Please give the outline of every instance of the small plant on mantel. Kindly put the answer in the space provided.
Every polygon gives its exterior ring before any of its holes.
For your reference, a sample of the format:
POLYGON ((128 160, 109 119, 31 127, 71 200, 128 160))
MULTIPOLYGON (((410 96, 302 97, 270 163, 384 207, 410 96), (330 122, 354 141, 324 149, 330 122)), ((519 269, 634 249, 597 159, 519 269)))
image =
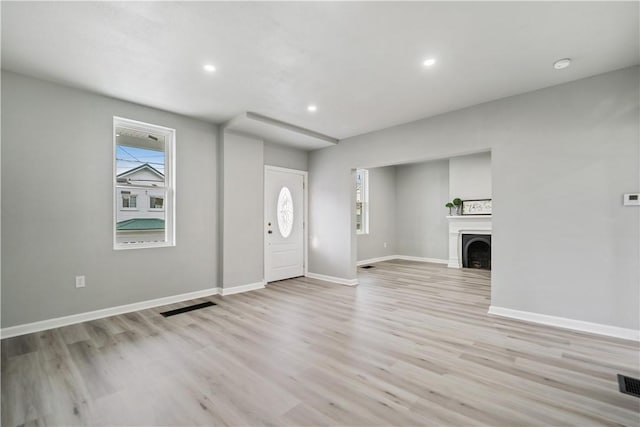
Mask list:
POLYGON ((453 204, 456 208, 456 215, 460 215, 461 214, 461 210, 462 200, 459 198, 454 198, 452 202, 453 204))
POLYGON ((450 202, 449 202, 445 205, 448 209, 449 207, 449 214, 451 217, 452 213, 452 210, 451 210, 454 206, 454 204, 450 202))

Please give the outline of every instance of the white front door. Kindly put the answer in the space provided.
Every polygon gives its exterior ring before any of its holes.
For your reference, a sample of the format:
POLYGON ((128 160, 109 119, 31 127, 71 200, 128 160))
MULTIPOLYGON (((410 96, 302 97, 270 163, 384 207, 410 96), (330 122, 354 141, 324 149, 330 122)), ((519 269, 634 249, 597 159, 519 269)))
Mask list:
POLYGON ((304 186, 304 176, 302 172, 285 170, 266 167, 265 172, 265 281, 270 282, 304 275, 304 186))

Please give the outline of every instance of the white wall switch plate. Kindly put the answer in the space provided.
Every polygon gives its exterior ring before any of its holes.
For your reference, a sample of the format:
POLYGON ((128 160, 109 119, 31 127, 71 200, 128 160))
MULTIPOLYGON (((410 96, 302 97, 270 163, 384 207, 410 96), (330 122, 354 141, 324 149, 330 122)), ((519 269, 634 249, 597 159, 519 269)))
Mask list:
POLYGON ((624 194, 624 205, 627 206, 636 206, 640 205, 640 193, 627 193, 629 194, 624 194))
POLYGON ((82 288, 86 286, 85 280, 85 276, 76 276, 75 281, 76 288, 82 288))

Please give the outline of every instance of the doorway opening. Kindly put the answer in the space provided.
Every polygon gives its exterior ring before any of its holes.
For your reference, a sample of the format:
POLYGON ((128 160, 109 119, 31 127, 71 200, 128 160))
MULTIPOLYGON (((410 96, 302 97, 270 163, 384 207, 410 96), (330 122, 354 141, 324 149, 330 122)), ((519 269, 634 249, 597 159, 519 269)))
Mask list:
POLYGON ((353 237, 356 243, 356 264, 359 275, 381 274, 381 270, 411 263, 420 272, 424 267, 415 266, 416 262, 428 263, 426 270, 451 268, 446 274, 454 275, 456 269, 465 268, 490 271, 492 267, 491 256, 491 200, 492 196, 491 151, 477 153, 441 159, 354 170, 354 180, 353 237), (376 270, 366 270, 361 267, 375 264, 376 270), (451 223, 460 225, 453 234, 451 228, 451 223))

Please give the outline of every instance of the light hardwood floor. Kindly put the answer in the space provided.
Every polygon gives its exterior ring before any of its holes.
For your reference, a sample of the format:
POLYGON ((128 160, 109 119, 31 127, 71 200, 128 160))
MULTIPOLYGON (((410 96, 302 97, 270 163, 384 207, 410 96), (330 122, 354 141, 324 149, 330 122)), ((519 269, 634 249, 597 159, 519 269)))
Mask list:
POLYGON ((163 319, 159 312, 208 299, 137 312, 14 338, 2 340, 2 425, 314 425, 384 426, 388 425, 507 426, 542 425, 640 425, 640 399, 617 392, 616 373, 639 376, 639 344, 488 316, 490 281, 488 272, 450 269, 440 265, 388 260, 369 270, 359 269, 360 286, 349 287, 303 278, 273 283, 263 290, 212 299, 219 305, 163 319))

